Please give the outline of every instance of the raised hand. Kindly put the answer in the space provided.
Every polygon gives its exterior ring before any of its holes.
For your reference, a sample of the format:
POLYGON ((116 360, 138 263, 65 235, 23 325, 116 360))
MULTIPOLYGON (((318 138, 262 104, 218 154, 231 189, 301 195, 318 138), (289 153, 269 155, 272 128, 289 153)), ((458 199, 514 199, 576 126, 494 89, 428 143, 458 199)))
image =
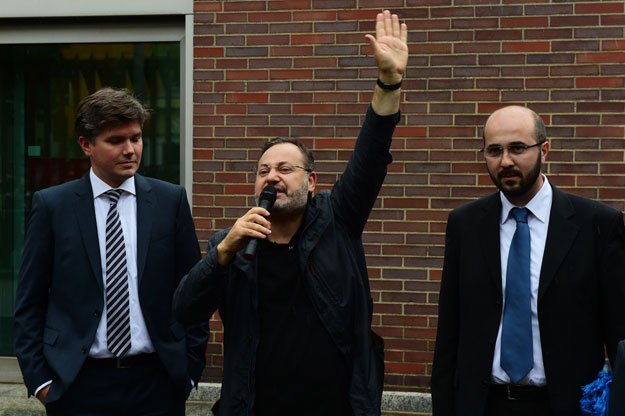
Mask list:
POLYGON ((407 31, 407 25, 404 23, 399 24, 399 17, 395 14, 391 14, 389 10, 385 10, 381 13, 378 13, 376 19, 376 33, 375 37, 367 33, 366 37, 372 46, 374 54, 380 73, 380 80, 391 85, 400 82, 406 69, 408 60, 407 31))

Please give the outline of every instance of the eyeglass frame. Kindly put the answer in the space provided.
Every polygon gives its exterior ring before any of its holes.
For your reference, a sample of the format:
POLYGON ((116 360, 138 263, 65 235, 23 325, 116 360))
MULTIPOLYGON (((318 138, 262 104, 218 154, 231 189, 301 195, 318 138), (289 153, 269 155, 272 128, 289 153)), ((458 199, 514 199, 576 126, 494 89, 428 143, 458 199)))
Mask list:
POLYGON ((296 171, 294 169, 301 169, 308 173, 313 172, 313 169, 291 164, 287 162, 283 162, 279 164, 272 166, 267 164, 263 164, 258 167, 255 172, 256 176, 263 178, 267 176, 271 171, 271 170, 276 169, 277 172, 282 175, 289 175, 296 171), (260 173, 262 167, 269 168, 269 170, 264 175, 260 173), (288 172, 281 172, 280 169, 285 167, 288 168, 294 168, 288 172))
POLYGON ((479 151, 484 154, 484 156, 489 158, 494 159, 502 157, 506 150, 510 156, 521 156, 525 154, 527 150, 534 147, 541 146, 547 142, 547 140, 544 140, 531 145, 529 145, 521 142, 517 143, 508 144, 507 146, 497 145, 489 145, 491 146, 481 148, 479 151), (498 148, 498 154, 494 155, 488 154, 489 148, 492 149, 498 148), (510 150, 513 147, 521 149, 520 153, 516 153, 510 150))

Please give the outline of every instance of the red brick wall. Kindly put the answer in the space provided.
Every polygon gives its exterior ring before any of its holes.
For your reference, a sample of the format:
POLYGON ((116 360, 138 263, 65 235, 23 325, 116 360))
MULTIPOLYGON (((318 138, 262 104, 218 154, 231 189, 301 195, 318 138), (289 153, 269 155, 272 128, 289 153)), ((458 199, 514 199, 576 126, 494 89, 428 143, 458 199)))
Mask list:
MULTIPOLYGON (((375 305, 374 327, 386 339, 386 390, 427 390, 435 336, 438 292, 444 246, 445 221, 450 208, 494 191, 479 151, 481 126, 490 112, 504 104, 527 104, 544 117, 553 146, 545 170, 553 184, 570 191, 606 202, 622 211, 625 194, 624 131, 625 17, 624 2, 556 2, 465 0, 316 0, 260 1, 196 1, 194 51, 194 213, 201 244, 215 231, 229 225, 253 203, 253 169, 262 141, 277 135, 299 136, 315 151, 321 184, 332 184, 345 166, 377 76, 364 34, 373 32, 375 13, 388 6, 408 23, 411 55, 404 87, 403 118, 395 133, 393 145, 394 161, 368 224, 364 239, 375 305)), ((213 330, 204 380, 220 382, 222 357, 220 324, 217 317, 211 323, 213 330)))

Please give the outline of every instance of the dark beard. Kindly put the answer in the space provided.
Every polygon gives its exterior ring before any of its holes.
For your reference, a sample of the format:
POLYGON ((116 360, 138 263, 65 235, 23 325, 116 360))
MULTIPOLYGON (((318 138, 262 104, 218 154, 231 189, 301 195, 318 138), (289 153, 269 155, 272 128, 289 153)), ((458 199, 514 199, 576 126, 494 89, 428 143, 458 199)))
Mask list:
POLYGON ((541 157, 541 153, 539 153, 536 163, 531 171, 527 175, 526 177, 521 177, 521 179, 519 187, 513 189, 505 188, 499 176, 512 173, 517 173, 519 172, 514 168, 502 170, 495 178, 489 171, 489 174, 493 182, 502 193, 509 198, 517 198, 523 196, 531 190, 541 173, 542 166, 541 157))
POLYGON ((305 183, 302 187, 296 190, 289 195, 289 200, 283 205, 278 204, 273 206, 271 213, 274 217, 278 216, 298 214, 305 211, 308 201, 308 193, 307 184, 305 183))

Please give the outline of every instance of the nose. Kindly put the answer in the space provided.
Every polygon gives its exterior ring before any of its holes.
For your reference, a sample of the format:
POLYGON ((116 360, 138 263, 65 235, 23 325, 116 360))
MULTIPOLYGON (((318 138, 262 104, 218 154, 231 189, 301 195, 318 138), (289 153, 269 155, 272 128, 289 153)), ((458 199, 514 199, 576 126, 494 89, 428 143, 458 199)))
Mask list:
POLYGON ((123 145, 123 153, 126 155, 130 155, 135 153, 135 150, 134 145, 131 140, 126 140, 123 145))
POLYGON ((514 162, 508 149, 504 148, 503 153, 501 157, 500 164, 503 166, 510 166, 514 165, 514 162))
POLYGON ((266 177, 266 182, 269 183, 274 184, 272 183, 277 183, 279 180, 278 170, 274 167, 272 167, 266 177))

